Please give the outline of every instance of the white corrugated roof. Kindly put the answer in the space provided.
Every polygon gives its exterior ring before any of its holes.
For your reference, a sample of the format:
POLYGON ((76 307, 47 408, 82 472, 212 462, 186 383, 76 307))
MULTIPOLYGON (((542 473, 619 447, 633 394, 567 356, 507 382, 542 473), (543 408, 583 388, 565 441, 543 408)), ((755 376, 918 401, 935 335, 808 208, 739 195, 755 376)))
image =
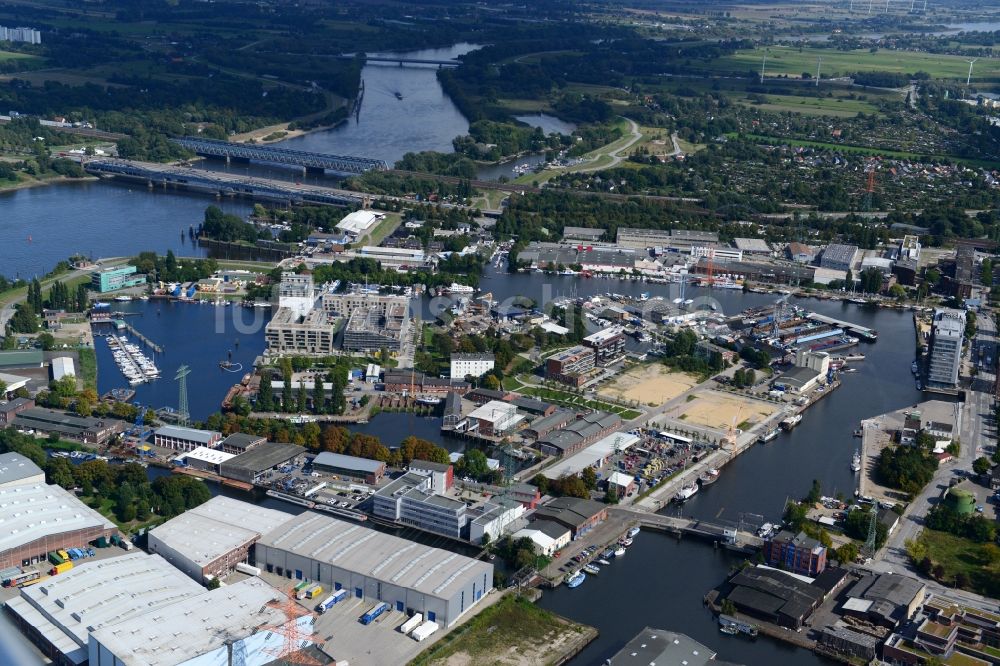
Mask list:
POLYGON ((550 479, 555 479, 568 475, 578 474, 588 467, 618 451, 624 451, 640 441, 639 436, 626 432, 615 432, 569 457, 544 470, 543 475, 550 479))
POLYGON ((0 489, 0 552, 26 544, 41 538, 88 528, 101 528, 110 529, 114 527, 112 523, 59 486, 43 484, 36 484, 0 489))
POLYGON ((179 454, 173 460, 193 459, 215 464, 220 464, 232 458, 236 455, 205 447, 199 446, 191 451, 179 454))

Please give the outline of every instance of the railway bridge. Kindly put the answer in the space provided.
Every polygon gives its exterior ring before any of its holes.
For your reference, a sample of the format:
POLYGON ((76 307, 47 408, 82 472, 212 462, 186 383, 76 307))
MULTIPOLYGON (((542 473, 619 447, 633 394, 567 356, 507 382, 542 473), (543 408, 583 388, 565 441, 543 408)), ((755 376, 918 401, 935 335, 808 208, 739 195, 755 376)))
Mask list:
POLYGON ((227 163, 233 160, 262 162, 300 167, 305 171, 323 172, 328 171, 345 175, 357 175, 371 170, 382 171, 388 170, 388 164, 380 159, 352 156, 344 156, 295 150, 274 146, 264 146, 193 137, 172 138, 173 142, 199 155, 212 158, 225 159, 227 163))

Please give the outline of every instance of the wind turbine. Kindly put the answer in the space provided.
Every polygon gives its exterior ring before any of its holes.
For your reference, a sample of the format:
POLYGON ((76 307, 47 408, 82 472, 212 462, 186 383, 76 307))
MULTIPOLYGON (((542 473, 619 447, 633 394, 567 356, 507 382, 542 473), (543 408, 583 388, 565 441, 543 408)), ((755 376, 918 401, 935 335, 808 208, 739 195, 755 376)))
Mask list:
POLYGON ((969 70, 967 80, 967 88, 971 82, 971 78, 973 71, 973 64, 979 59, 978 57, 969 61, 969 70))

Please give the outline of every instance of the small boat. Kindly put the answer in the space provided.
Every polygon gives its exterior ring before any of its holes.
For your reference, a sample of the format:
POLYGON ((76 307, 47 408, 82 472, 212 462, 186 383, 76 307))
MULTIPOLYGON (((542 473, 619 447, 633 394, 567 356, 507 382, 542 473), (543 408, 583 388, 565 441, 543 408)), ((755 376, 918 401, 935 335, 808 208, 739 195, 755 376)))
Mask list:
POLYGON ((582 571, 578 571, 568 576, 567 575, 565 582, 569 588, 575 588, 579 586, 583 583, 586 578, 586 574, 582 571))
POLYGON ((848 361, 863 361, 867 357, 862 353, 858 353, 860 354, 845 355, 844 359, 848 361))
POLYGON ((861 471, 861 458, 860 454, 857 450, 854 455, 852 460, 851 467, 852 471, 856 473, 861 471))
POLYGON ((438 397, 433 397, 423 396, 417 398, 416 400, 417 404, 433 406, 442 403, 442 399, 438 397))
POLYGON ((620 544, 626 548, 631 546, 633 542, 634 541, 630 538, 624 538, 624 539, 620 541, 620 544))
POLYGON ((863 433, 862 429, 857 429, 853 431, 853 437, 859 438, 863 437, 863 433))
POLYGON ((396 91, 395 93, 394 91, 394 96, 395 96, 397 100, 403 100, 403 96, 400 91, 396 91))
POLYGON ((682 503, 690 499, 693 495, 697 493, 699 488, 696 483, 682 487, 673 498, 673 502, 682 503))
POLYGON ((640 527, 639 526, 635 526, 635 527, 630 528, 627 534, 629 538, 633 538, 637 535, 638 535, 640 531, 640 527))
POLYGON ((780 426, 783 430, 790 431, 800 423, 803 418, 801 414, 796 414, 781 421, 780 426))
POLYGON ((613 557, 614 553, 614 549, 612 548, 607 548, 602 554, 602 558, 607 559, 613 557))
POLYGON ((757 534, 759 538, 765 539, 769 537, 773 534, 775 527, 772 523, 765 523, 758 529, 757 534))
POLYGON ((598 559, 598 563, 602 565, 603 566, 607 566, 611 564, 610 561, 604 558, 598 559))
POLYGON ((923 389, 922 383, 921 383, 919 379, 916 382, 916 388, 918 391, 922 391, 923 389))
POLYGON ((725 625, 719 625, 720 632, 729 635, 735 635, 739 633, 739 630, 734 626, 730 624, 725 625))
POLYGON ((714 468, 708 470, 699 476, 698 480, 702 486, 709 485, 713 483, 718 479, 719 475, 719 470, 714 468))
POLYGON ((758 439, 759 443, 763 444, 773 440, 777 437, 779 433, 779 429, 775 428, 762 435, 758 439))
POLYGON ((619 546, 614 552, 614 556, 617 558, 624 556, 626 552, 626 548, 623 546, 619 546))
POLYGON ((845 368, 840 372, 847 373, 856 373, 858 369, 854 368, 845 368))
POLYGON ((917 374, 919 369, 918 365, 916 361, 913 361, 911 365, 911 372, 915 375, 917 374))
POLYGON ((599 574, 600 568, 592 564, 588 564, 583 567, 583 570, 592 575, 596 575, 599 574))

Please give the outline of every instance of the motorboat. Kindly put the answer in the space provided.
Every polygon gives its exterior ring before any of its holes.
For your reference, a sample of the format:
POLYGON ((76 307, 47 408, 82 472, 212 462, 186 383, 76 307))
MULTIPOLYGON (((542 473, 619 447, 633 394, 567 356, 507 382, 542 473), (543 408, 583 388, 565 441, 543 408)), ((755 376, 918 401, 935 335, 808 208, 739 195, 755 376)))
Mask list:
POLYGON ((626 552, 626 548, 623 546, 619 546, 614 552, 614 556, 617 558, 624 556, 626 552))
POLYGON ((582 571, 577 571, 570 575, 566 577, 566 585, 570 588, 575 588, 579 586, 583 583, 586 578, 586 574, 582 571))
POLYGON ((627 534, 629 538, 633 538, 637 535, 638 535, 640 531, 640 527, 639 526, 635 526, 631 528, 630 528, 627 534))
POLYGON ((860 472, 862 467, 861 462, 861 457, 860 452, 856 451, 853 456, 851 466, 852 471, 856 473, 860 472))
POLYGON ((698 492, 699 486, 695 483, 682 487, 676 494, 673 499, 676 503, 681 503, 685 502, 698 492))

